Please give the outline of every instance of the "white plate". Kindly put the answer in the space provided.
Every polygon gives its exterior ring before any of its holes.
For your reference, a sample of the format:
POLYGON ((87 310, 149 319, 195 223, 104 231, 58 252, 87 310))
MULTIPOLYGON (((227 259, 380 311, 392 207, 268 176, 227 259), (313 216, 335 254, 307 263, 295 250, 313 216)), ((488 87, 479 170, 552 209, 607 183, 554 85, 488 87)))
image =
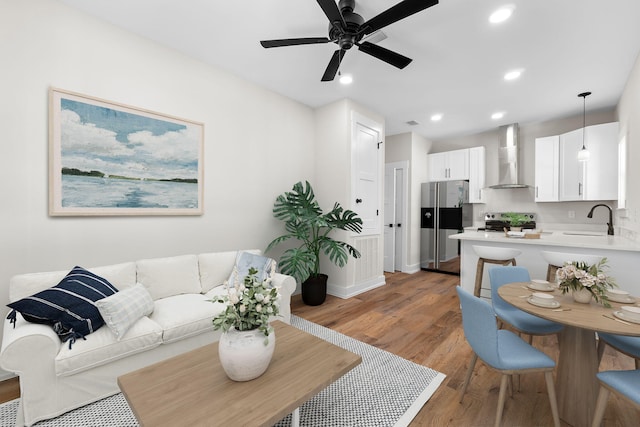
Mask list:
POLYGON ((527 302, 528 302, 533 305, 544 308, 556 308, 560 307, 560 303, 556 300, 552 300, 548 303, 544 302, 539 302, 536 300, 534 300, 531 296, 527 298, 527 302))
POLYGON ((635 303, 636 299, 633 297, 629 295, 622 295, 624 296, 617 295, 613 295, 607 294, 607 297, 609 301, 611 301, 619 303, 635 303))
POLYGON ((614 311, 613 314, 616 317, 623 320, 633 323, 640 324, 640 320, 633 319, 626 315, 621 311, 614 311))
POLYGON ((528 284, 527 285, 528 288, 533 290, 547 292, 553 291, 555 289, 549 282, 545 281, 537 280, 539 281, 533 280, 528 284))

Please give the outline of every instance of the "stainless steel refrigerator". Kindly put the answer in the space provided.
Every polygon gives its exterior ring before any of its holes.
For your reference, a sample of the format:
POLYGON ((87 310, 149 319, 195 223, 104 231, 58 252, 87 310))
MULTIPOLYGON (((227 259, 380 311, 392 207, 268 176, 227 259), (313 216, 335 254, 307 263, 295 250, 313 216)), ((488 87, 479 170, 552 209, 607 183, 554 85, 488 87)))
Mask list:
POLYGON ((468 181, 447 181, 445 182, 422 183, 421 214, 421 242, 420 265, 423 270, 434 271, 459 275, 460 269, 460 247, 459 240, 451 240, 448 236, 462 232, 465 227, 472 225, 472 206, 468 201, 468 181))

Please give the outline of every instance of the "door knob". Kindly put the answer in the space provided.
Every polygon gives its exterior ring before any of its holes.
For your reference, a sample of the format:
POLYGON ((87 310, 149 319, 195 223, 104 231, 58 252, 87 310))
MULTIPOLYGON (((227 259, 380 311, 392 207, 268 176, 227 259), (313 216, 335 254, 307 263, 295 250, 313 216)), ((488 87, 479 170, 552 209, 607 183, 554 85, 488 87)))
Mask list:
POLYGON ((401 227, 401 224, 399 223, 398 222, 397 227, 401 227))
POLYGON ((362 203, 362 199, 358 198, 356 199, 356 203, 362 203))
POLYGON ((394 225, 393 224, 389 224, 389 228, 393 228, 394 225))

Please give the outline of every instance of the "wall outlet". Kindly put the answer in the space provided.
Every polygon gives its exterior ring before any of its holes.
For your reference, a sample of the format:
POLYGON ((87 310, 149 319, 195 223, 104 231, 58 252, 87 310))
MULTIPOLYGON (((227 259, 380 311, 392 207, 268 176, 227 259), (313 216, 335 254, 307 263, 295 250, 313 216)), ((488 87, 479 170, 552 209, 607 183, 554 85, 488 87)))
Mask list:
POLYGON ((575 219, 575 211, 571 210, 569 211, 568 212, 568 218, 573 219, 575 219))

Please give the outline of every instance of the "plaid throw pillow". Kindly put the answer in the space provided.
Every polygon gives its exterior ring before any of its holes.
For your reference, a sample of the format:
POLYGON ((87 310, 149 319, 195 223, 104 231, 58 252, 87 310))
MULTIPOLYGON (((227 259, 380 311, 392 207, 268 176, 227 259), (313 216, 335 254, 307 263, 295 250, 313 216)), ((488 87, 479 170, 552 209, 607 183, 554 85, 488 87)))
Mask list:
POLYGON ((60 283, 53 287, 7 305, 13 309, 7 318, 11 320, 15 328, 16 312, 20 312, 26 321, 51 325, 57 334, 63 342, 69 341, 70 348, 77 338, 82 338, 100 328, 105 323, 94 302, 116 293, 117 289, 105 279, 90 272, 80 267, 76 266, 64 277, 60 283))
POLYGON ((132 325, 136 323, 139 319, 152 313, 154 309, 154 303, 151 296, 143 284, 139 283, 129 288, 124 289, 106 298, 96 301, 97 306, 99 311, 107 325, 116 336, 119 342, 132 325))

